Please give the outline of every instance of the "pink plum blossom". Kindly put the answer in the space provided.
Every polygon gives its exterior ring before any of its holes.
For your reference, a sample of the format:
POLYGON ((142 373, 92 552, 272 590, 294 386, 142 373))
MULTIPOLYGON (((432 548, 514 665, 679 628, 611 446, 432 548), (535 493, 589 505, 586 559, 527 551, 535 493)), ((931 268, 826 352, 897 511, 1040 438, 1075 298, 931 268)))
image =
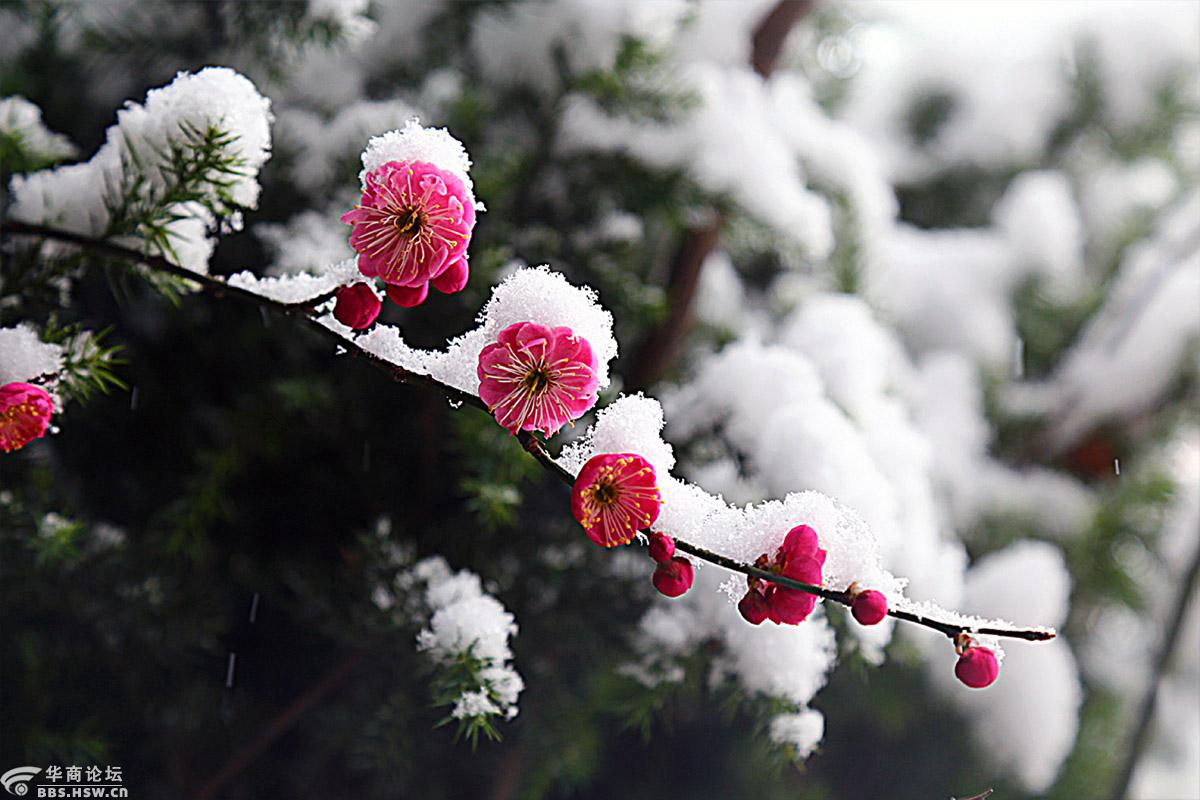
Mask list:
POLYGON ((654 468, 640 455, 628 453, 596 455, 583 466, 575 482, 572 492, 572 513, 593 542, 605 548, 629 543, 639 530, 652 524, 658 517, 661 505, 661 497, 654 468))
POLYGON ((360 204, 340 217, 342 222, 353 225, 349 243, 358 254, 358 269, 365 277, 377 277, 389 285, 410 290, 402 305, 416 305, 423 301, 430 285, 444 293, 458 292, 466 285, 468 274, 467 251, 475 221, 475 209, 462 179, 427 162, 417 161, 389 161, 367 174, 360 204))
POLYGON ((596 372, 598 363, 589 343, 566 327, 551 328, 531 322, 521 322, 509 326, 500 332, 497 341, 482 348, 478 361, 479 395, 500 424, 513 433, 536 430, 551 435, 581 416, 596 403, 598 380, 596 372))
MULTIPOLYGON (((797 624, 805 620, 815 607, 817 597, 810 593, 780 585, 757 577, 748 576, 749 590, 737 607, 745 619, 755 625, 769 619, 777 624, 797 624)), ((773 558, 763 553, 754 564, 761 569, 819 587, 823 581, 822 570, 827 552, 820 547, 816 531, 807 525, 800 525, 790 530, 773 558)))
POLYGON ((28 383, 16 382, 0 386, 0 451, 7 453, 21 448, 33 440, 42 437, 48 428, 53 410, 53 403, 48 393, 40 387, 28 383))

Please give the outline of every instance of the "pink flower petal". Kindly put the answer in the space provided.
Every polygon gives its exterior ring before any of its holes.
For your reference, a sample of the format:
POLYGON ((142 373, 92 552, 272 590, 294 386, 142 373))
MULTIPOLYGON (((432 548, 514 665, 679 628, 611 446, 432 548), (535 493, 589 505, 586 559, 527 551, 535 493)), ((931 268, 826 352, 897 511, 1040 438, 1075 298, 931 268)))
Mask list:
POLYGON ((411 287, 391 285, 387 289, 387 295, 391 300, 402 307, 409 308, 417 306, 424 302, 428 295, 429 287, 428 282, 416 287, 411 287))
POLYGON ((469 278, 469 266, 466 258, 459 258, 451 264, 438 276, 430 281, 431 285, 440 292, 450 294, 458 292, 465 288, 469 278))

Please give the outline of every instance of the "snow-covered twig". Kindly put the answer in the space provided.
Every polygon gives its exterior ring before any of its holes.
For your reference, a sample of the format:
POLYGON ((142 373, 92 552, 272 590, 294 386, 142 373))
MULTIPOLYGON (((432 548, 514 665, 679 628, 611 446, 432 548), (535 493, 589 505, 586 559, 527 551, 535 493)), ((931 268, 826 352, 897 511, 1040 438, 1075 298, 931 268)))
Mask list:
MULTIPOLYGON (((316 309, 332 295, 328 292, 298 302, 286 302, 267 297, 219 278, 192 271, 177 265, 162 256, 150 255, 108 241, 45 226, 5 220, 0 226, 0 234, 31 236, 77 245, 108 256, 140 263, 153 270, 193 282, 218 297, 233 295, 285 314, 301 317, 310 327, 335 342, 347 352, 367 361, 399 382, 420 385, 440 392, 454 404, 465 404, 488 413, 487 407, 478 396, 451 386, 429 375, 415 372, 378 356, 320 322, 316 309)), ((716 553, 683 540, 675 539, 677 548, 707 562, 752 577, 811 594, 847 606, 852 603, 848 590, 833 590, 792 579, 716 553)), ((982 627, 969 623, 940 620, 902 608, 888 608, 889 616, 935 630, 954 640, 961 634, 977 634, 1043 642, 1056 637, 1054 631, 1042 628, 1022 628, 982 627)), ((516 437, 527 452, 545 468, 569 486, 574 484, 576 476, 561 466, 549 453, 536 435, 523 430, 516 437)))

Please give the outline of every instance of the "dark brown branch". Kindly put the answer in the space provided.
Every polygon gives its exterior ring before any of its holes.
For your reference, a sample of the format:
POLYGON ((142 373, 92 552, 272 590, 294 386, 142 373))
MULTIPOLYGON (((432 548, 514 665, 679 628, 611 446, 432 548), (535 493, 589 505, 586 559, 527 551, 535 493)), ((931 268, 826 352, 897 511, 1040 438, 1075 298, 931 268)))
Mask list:
POLYGON ((680 349, 691 326, 695 293, 698 288, 703 264, 709 255, 717 246, 724 217, 717 213, 713 220, 701 227, 690 230, 685 236, 672 260, 667 282, 667 318, 647 333, 628 373, 625 377, 627 385, 634 390, 646 388, 662 377, 680 349))
POLYGON ((194 283, 217 297, 234 296, 287 315, 299 316, 312 329, 390 375, 398 382, 422 385, 436 389, 452 401, 480 408, 485 406, 477 396, 465 393, 437 381, 430 376, 416 373, 378 357, 318 322, 312 315, 314 308, 333 295, 328 292, 298 303, 285 303, 230 284, 224 280, 178 266, 162 256, 146 254, 125 246, 79 234, 44 226, 6 220, 0 224, 0 233, 7 235, 27 235, 77 245, 106 256, 142 264, 155 270, 194 283))
MULTIPOLYGON (((694 299, 699 284, 704 262, 718 244, 724 216, 717 212, 711 221, 687 231, 672 259, 667 282, 667 318, 647 333, 636 353, 631 366, 625 375, 626 385, 634 390, 647 388, 664 375, 680 350, 691 327, 694 299)), ((760 22, 752 36, 751 65, 762 78, 769 78, 776 68, 786 39, 792 29, 814 6, 814 0, 781 0, 760 22)))
POLYGON ((751 58, 751 65, 759 75, 765 78, 769 77, 776 69, 787 38, 795 24, 807 14, 815 5, 814 0, 782 0, 762 19, 752 36, 753 48, 751 58))
POLYGON ((524 747, 519 744, 514 748, 510 749, 495 778, 489 800, 512 800, 520 787, 521 775, 527 761, 524 747))
MULTIPOLYGON (((478 397, 449 386, 428 375, 413 372, 370 353, 353 341, 322 325, 314 315, 311 301, 293 304, 283 303, 228 284, 223 280, 184 269, 159 256, 148 256, 130 248, 42 226, 5 222, 0 225, 0 234, 34 235, 84 246, 107 255, 140 263, 157 270, 192 281, 219 297, 227 293, 249 300, 257 305, 300 317, 312 328, 356 356, 364 359, 401 382, 424 386, 441 393, 452 401, 488 412, 487 407, 478 397)), ((772 573, 677 539, 677 549, 727 569, 821 597, 848 606, 851 601, 848 591, 831 590, 772 573)), ((1035 641, 1051 640, 1056 635, 1047 630, 974 628, 932 619, 901 610, 889 609, 889 616, 933 629, 952 639, 965 632, 1035 641)), ((545 468, 570 487, 576 478, 549 455, 541 439, 532 433, 523 431, 517 437, 523 448, 545 468)))
POLYGON ((1128 746, 1121 770, 1113 789, 1112 800, 1124 800, 1135 772, 1150 738, 1159 688, 1164 677, 1168 674, 1190 604, 1200 579, 1200 546, 1197 547, 1191 562, 1180 582, 1167 624, 1148 687, 1142 700, 1135 729, 1128 746))
POLYGON ((209 800, 281 736, 293 727, 306 712, 330 693, 342 686, 351 676, 354 670, 366 656, 366 651, 358 651, 349 654, 319 681, 311 686, 277 714, 258 735, 240 750, 218 771, 192 794, 193 800, 209 800))

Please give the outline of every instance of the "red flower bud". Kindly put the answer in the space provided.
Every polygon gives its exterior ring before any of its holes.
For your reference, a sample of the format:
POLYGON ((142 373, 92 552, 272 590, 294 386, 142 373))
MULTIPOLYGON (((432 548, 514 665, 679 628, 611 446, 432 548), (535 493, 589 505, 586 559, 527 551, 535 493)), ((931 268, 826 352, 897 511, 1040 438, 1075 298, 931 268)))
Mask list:
POLYGON ((768 618, 768 604, 764 593, 756 588, 751 588, 738 604, 738 609, 743 618, 754 625, 759 625, 768 618))
POLYGON ((369 284, 361 282, 339 288, 335 295, 336 299, 333 315, 341 323, 355 330, 365 329, 374 323, 380 312, 382 303, 369 284))
POLYGON ((658 591, 668 597, 679 597, 688 591, 693 584, 694 576, 693 566, 688 559, 681 557, 674 557, 669 560, 658 564, 653 574, 652 579, 653 584, 658 591))
POLYGON ((661 563, 669 561, 674 555, 676 549, 674 540, 669 536, 660 532, 653 532, 650 536, 648 551, 651 558, 655 561, 661 563))
POLYGON ((406 287, 390 284, 387 288, 387 296, 398 305, 405 308, 415 307, 424 302, 428 295, 429 289, 429 284, 425 283, 415 287, 406 287))
POLYGON ((875 625, 882 621, 887 615, 888 606, 886 598, 882 593, 875 590, 868 590, 857 593, 852 602, 851 609, 853 617, 862 625, 875 625))
POLYGON ((972 688, 983 688, 988 686, 996 680, 999 670, 998 660, 991 649, 979 646, 970 646, 963 651, 955 667, 955 675, 962 683, 972 688))

